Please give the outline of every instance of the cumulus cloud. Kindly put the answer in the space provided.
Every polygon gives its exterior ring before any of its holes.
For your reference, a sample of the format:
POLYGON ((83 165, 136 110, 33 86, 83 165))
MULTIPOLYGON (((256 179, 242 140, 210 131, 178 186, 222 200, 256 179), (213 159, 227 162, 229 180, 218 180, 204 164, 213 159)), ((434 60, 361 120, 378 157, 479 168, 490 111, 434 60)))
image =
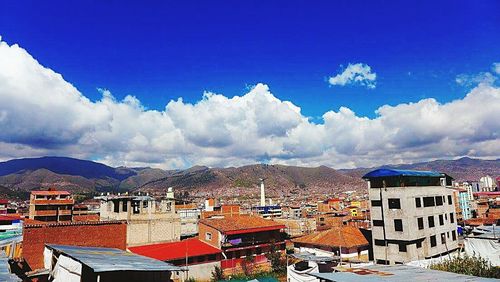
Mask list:
MULTIPOLYGON (((22 47, 0 42, 0 159, 49 155, 61 155, 93 159, 112 165, 149 166, 168 168, 184 168, 195 164, 213 166, 234 166, 262 162, 312 166, 325 165, 336 167, 367 166, 463 156, 498 158, 500 149, 500 124, 496 119, 500 105, 500 89, 491 83, 481 82, 463 98, 443 104, 434 99, 426 99, 413 103, 379 107, 376 118, 361 117, 346 107, 324 113, 320 122, 315 123, 301 113, 301 109, 289 101, 283 101, 275 97, 267 85, 258 83, 243 95, 230 98, 228 93, 222 94, 206 92, 197 103, 187 103, 180 98, 169 102, 163 110, 147 110, 134 95, 118 101, 107 89, 100 89, 103 98, 92 102, 57 73, 41 65, 22 47)), ((375 73, 367 80, 375 83, 375 73)))
POLYGON ((370 66, 366 64, 360 63, 350 64, 340 73, 336 75, 329 78, 328 82, 332 85, 344 86, 348 84, 365 86, 369 89, 374 89, 376 86, 376 73, 372 71, 370 66))

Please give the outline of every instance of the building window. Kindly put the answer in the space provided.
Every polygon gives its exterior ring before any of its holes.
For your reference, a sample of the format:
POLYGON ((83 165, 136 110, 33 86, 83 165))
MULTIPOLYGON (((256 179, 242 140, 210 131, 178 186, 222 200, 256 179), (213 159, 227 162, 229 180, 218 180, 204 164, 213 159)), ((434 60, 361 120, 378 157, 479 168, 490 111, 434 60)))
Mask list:
POLYGON ((435 199, 436 202, 436 206, 442 206, 443 204, 443 200, 442 196, 436 196, 435 199))
POLYGON ((435 206, 435 198, 433 197, 424 197, 423 199, 424 207, 430 207, 435 206))
POLYGON ((388 201, 389 209, 401 209, 400 199, 396 198, 389 198, 388 201))
POLYGON ((403 227, 402 220, 400 219, 394 219, 395 232, 396 231, 403 231, 403 227))
POLYGON ((417 208, 420 208, 421 206, 421 199, 422 198, 419 197, 415 198, 415 203, 417 208))
POLYGON ((450 222, 453 223, 454 223, 454 216, 453 212, 451 213, 450 214, 450 222))
POLYGON ((418 225, 418 229, 421 230, 425 229, 424 228, 424 224, 423 219, 422 217, 418 218, 417 219, 418 225))
POLYGON ((432 236, 430 236, 430 241, 431 247, 435 247, 437 244, 436 240, 436 236, 434 235, 432 236))
POLYGON ((439 217, 439 223, 441 226, 444 225, 444 219, 442 214, 440 214, 439 217))
POLYGON ((378 246, 385 246, 385 241, 383 240, 379 240, 375 239, 374 242, 375 245, 378 246))
POLYGON ((386 260, 377 259, 376 262, 376 264, 388 265, 390 263, 388 262, 390 261, 386 260))
POLYGON ((434 218, 434 216, 429 216, 428 218, 428 222, 429 228, 435 227, 434 218))
POLYGON ((455 241, 456 241, 456 232, 454 229, 452 232, 452 240, 455 241))
POLYGON ((446 238, 445 233, 441 233, 441 244, 446 244, 446 238))
POLYGON ((373 226, 384 226, 384 221, 382 220, 373 220, 373 226))
POLYGON ((372 207, 378 207, 382 206, 382 201, 380 200, 372 200, 371 203, 372 207))
POLYGON ((452 205, 452 196, 450 195, 448 195, 448 204, 451 205, 452 205))
POLYGON ((416 248, 421 248, 422 246, 422 241, 418 241, 417 243, 416 241, 416 248))
POLYGON ((209 241, 213 240, 212 239, 212 234, 210 232, 206 232, 206 234, 205 239, 209 241))
POLYGON ((406 252, 407 250, 407 245, 404 243, 400 243, 398 244, 399 246, 399 252, 406 252))

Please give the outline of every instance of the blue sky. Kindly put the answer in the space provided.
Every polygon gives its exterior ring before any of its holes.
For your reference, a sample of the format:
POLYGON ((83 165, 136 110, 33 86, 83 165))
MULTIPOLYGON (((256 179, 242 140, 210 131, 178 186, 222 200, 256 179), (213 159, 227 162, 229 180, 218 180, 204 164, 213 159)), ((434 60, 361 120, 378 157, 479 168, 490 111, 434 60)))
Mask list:
POLYGON ((49 1, 3 1, 0 6, 0 160, 49 155, 71 156, 99 161, 112 165, 147 166, 167 168, 184 168, 195 164, 213 166, 235 166, 261 162, 308 166, 326 165, 341 168, 456 158, 466 156, 487 159, 500 158, 500 125, 498 118, 500 99, 500 2, 496 1, 201 1, 153 1, 139 2, 117 1, 49 1))
POLYGON ((444 102, 463 97, 467 90, 455 83, 455 77, 462 73, 475 73, 486 70, 500 55, 500 3, 496 1, 375 1, 367 4, 350 1, 318 1, 312 6, 309 1, 152 1, 146 3, 114 1, 83 1, 78 4, 67 1, 36 2, 10 1, 0 9, 0 30, 3 40, 21 45, 43 65, 60 73, 86 96, 94 100, 100 98, 98 87, 109 89, 118 99, 130 94, 139 98, 146 107, 161 110, 171 100, 180 97, 189 102, 198 101, 205 90, 232 96, 245 94, 248 86, 261 82, 269 85, 274 95, 283 100, 289 100, 300 107, 305 115, 315 117, 331 109, 348 106, 359 115, 374 117, 376 108, 385 104, 393 105, 405 102, 415 102, 423 98, 432 97, 444 102), (334 87, 326 83, 327 78, 339 72, 341 65, 360 62, 369 65, 377 75, 377 89, 352 86, 334 87))

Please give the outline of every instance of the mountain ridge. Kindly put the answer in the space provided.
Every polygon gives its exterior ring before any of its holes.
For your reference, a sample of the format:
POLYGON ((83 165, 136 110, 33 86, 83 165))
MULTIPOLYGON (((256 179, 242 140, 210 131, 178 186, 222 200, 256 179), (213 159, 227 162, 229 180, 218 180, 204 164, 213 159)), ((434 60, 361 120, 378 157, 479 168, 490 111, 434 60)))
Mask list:
POLYGON ((35 190, 53 187, 77 193, 91 193, 109 191, 137 191, 162 192, 168 187, 175 187, 175 191, 186 192, 200 197, 253 196, 258 195, 259 178, 266 177, 266 187, 269 195, 277 197, 305 193, 330 193, 349 190, 358 190, 367 188, 361 176, 372 169, 389 167, 404 169, 435 170, 449 174, 457 180, 479 180, 480 177, 488 174, 494 177, 500 175, 500 160, 483 160, 464 157, 454 160, 438 160, 408 164, 385 165, 369 168, 341 169, 337 170, 326 166, 310 167, 303 167, 282 165, 256 164, 238 167, 216 168, 197 166, 182 170, 167 170, 145 167, 130 168, 121 166, 114 168, 98 162, 72 158, 51 156, 49 157, 16 159, 0 163, 0 186, 14 193, 24 193, 35 190))

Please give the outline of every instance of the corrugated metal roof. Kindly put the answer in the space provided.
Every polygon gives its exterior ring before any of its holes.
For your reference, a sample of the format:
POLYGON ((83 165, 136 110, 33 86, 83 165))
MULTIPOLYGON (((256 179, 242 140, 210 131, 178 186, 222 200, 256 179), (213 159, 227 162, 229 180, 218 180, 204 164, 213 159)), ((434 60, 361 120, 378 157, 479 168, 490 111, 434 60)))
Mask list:
POLYGON ((167 261, 181 258, 190 257, 215 254, 221 253, 222 251, 196 238, 192 238, 182 241, 165 243, 148 245, 133 247, 131 247, 128 249, 134 253, 163 261, 167 261))
POLYGON ((349 271, 330 273, 311 273, 310 275, 329 281, 341 282, 390 281, 415 281, 413 282, 426 281, 452 282, 461 281, 473 282, 494 281, 499 281, 496 279, 478 277, 435 270, 404 265, 396 265, 392 266, 380 265, 374 265, 361 268, 353 268, 349 271))
POLYGON ((177 271, 182 269, 164 262, 128 252, 122 250, 111 248, 89 247, 58 245, 47 244, 46 246, 51 249, 55 250, 80 262, 93 269, 94 272, 98 273, 103 272, 126 271, 177 271))
POLYGON ((17 275, 10 273, 8 265, 8 258, 6 257, 2 254, 1 256, 0 254, 0 281, 10 282, 17 281, 15 282, 22 281, 17 275))
POLYGON ((429 177, 439 177, 444 176, 443 174, 438 172, 432 171, 424 171, 410 170, 388 169, 378 169, 370 172, 364 175, 362 178, 368 178, 366 179, 373 178, 382 177, 403 176, 408 176, 429 177))

